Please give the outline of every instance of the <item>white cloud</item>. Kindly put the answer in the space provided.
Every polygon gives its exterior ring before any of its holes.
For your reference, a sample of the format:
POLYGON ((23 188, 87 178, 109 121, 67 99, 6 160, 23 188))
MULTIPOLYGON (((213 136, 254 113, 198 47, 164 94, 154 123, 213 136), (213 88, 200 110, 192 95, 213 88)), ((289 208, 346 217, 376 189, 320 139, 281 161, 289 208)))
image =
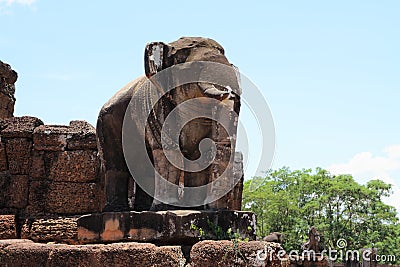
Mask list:
POLYGON ((361 152, 352 157, 349 161, 345 163, 333 164, 326 169, 333 174, 351 174, 359 183, 364 183, 372 179, 379 179, 385 182, 393 185, 393 192, 392 196, 384 200, 388 204, 396 207, 399 217, 400 215, 400 145, 392 145, 383 150, 385 156, 376 156, 369 152, 361 152))
POLYGON ((384 150, 388 155, 391 158, 400 159, 400 145, 394 145, 389 147, 388 147, 384 150))
POLYGON ((10 7, 14 4, 22 5, 24 6, 28 6, 33 10, 35 11, 36 9, 34 3, 37 1, 35 0, 0 0, 0 16, 9 16, 13 15, 12 8, 10 7))
POLYGON ((394 145, 384 149, 385 155, 383 156, 375 156, 370 152, 362 152, 357 154, 346 163, 333 164, 327 168, 331 173, 338 174, 351 174, 356 176, 359 175, 374 173, 376 175, 386 174, 392 171, 400 170, 400 145, 394 145))
POLYGON ((4 3, 8 6, 12 5, 13 4, 29 5, 33 4, 36 0, 0 0, 0 3, 4 3))

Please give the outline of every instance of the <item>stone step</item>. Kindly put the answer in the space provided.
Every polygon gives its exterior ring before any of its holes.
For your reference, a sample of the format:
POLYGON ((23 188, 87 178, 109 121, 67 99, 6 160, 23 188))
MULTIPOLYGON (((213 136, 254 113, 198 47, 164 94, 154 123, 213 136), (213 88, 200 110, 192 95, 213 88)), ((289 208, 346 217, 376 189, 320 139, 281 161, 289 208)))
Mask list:
POLYGON ((78 219, 78 239, 80 243, 102 243, 122 241, 129 241, 148 242, 160 245, 192 245, 202 240, 206 239, 219 240, 232 238, 236 233, 241 239, 255 240, 256 236, 256 218, 253 212, 223 210, 219 211, 170 210, 154 212, 150 211, 138 212, 133 211, 127 212, 108 212, 85 215, 78 219))
POLYGON ((153 244, 132 242, 104 244, 75 245, 57 244, 44 244, 36 243, 30 240, 22 239, 10 239, 8 240, 0 240, 0 266, 28 266, 32 267, 41 266, 53 267, 64 266, 89 266, 93 267, 108 266, 156 266, 165 267, 172 266, 176 267, 217 266, 256 266, 287 267, 291 264, 287 257, 278 258, 278 254, 282 249, 278 243, 274 243, 258 241, 243 242, 225 241, 203 241, 196 244, 190 249, 185 257, 182 251, 184 248, 180 246, 157 246, 153 244), (267 252, 267 256, 262 253, 267 252), (257 256, 263 254, 262 257, 257 256))

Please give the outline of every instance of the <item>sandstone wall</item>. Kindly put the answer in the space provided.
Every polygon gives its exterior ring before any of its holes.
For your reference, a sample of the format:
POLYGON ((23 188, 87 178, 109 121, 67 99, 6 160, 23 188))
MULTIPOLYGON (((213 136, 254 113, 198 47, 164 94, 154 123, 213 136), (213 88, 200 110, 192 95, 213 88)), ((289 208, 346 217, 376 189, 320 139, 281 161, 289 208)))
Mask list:
MULTIPOLYGON (((45 125, 39 118, 25 116, 23 117, 11 117, 0 120, 0 239, 13 238, 26 238, 40 242, 46 242, 55 241, 73 244, 78 242, 77 237, 77 219, 79 215, 98 212, 102 209, 104 198, 103 184, 98 174, 100 162, 98 157, 95 131, 94 127, 84 121, 71 121, 69 125, 45 125)), ((243 182, 242 163, 240 155, 235 160, 234 175, 238 177, 239 183, 227 196, 227 202, 231 201, 233 209, 240 210, 243 182)))
POLYGON ((0 120, 0 238, 20 237, 22 229, 29 229, 38 218, 67 217, 101 211, 102 187, 98 177, 99 160, 97 154, 96 136, 94 127, 83 121, 71 121, 69 126, 51 125, 44 125, 40 119, 32 117, 12 117, 0 120))

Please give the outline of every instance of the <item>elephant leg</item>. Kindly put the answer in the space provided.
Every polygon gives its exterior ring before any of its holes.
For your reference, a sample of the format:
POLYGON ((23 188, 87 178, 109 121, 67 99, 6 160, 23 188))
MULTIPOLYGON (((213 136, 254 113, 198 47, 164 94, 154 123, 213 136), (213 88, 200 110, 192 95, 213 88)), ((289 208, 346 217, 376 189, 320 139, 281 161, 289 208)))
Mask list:
MULTIPOLYGON (((205 151, 205 155, 201 155, 199 148, 200 142, 205 138, 210 136, 212 120, 205 118, 196 118, 186 124, 182 129, 180 137, 180 145, 183 154, 189 161, 185 167, 183 201, 186 206, 190 206, 194 209, 205 209, 204 202, 206 200, 207 194, 206 190, 189 189, 186 187, 198 187, 208 184, 210 172, 210 167, 200 171, 192 172, 189 170, 200 169, 196 166, 192 164, 199 164, 194 162, 203 156, 206 161, 208 158, 207 154, 212 151, 210 146, 209 151, 205 151)), ((200 166, 204 166, 204 162, 200 162, 200 166)))
MULTIPOLYGON (((162 149, 153 150, 154 166, 156 172, 155 175, 155 192, 152 210, 160 210, 177 209, 177 205, 179 202, 179 194, 178 190, 179 182, 181 175, 183 175, 183 172, 172 164, 170 162, 166 157, 162 149), (178 186, 174 188, 169 187, 167 181, 178 186), (162 203, 160 199, 164 200, 162 203)), ((173 151, 168 151, 169 156, 174 158, 174 160, 182 162, 181 154, 177 152, 173 151)))
POLYGON ((128 192, 127 190, 130 177, 129 173, 122 171, 108 170, 105 174, 105 179, 106 201, 106 205, 102 211, 124 211, 129 209, 127 201, 128 201, 128 192))
POLYGON ((217 144, 217 152, 216 157, 214 162, 211 166, 210 182, 208 186, 208 195, 207 193, 209 199, 214 199, 214 201, 208 204, 208 208, 215 210, 228 209, 230 204, 231 200, 230 192, 233 186, 233 173, 232 169, 233 165, 229 165, 230 156, 232 152, 230 146, 220 145, 222 144, 217 144))
POLYGON ((129 171, 127 169, 123 155, 121 141, 121 135, 122 121, 118 120, 119 112, 112 110, 102 111, 99 116, 97 123, 97 132, 98 144, 101 162, 101 171, 100 175, 105 187, 105 198, 106 202, 103 211, 116 211, 129 210, 128 201, 128 184, 130 177, 129 171))
MULTIPOLYGON (((135 179, 135 186, 134 209, 136 211, 149 211, 152 206, 155 187, 154 173, 154 169, 150 168, 147 168, 146 159, 148 156, 152 162, 154 162, 150 148, 147 152, 145 155, 137 155, 134 160, 135 160, 134 176, 140 177, 140 180, 135 179), (143 189, 145 187, 146 191, 143 189)), ((138 144, 134 145, 132 149, 136 146, 140 146, 139 142, 138 144)))
MULTIPOLYGON (((209 188, 208 197, 216 200, 208 204, 208 208, 215 210, 228 209, 232 200, 232 195, 230 192, 234 183, 233 170, 233 157, 232 159, 234 148, 234 139, 230 137, 228 133, 221 124, 213 121, 213 127, 212 138, 216 144, 216 156, 212 165, 211 166, 211 173, 210 178, 211 182, 208 187, 209 188), (230 162, 231 158, 232 162, 230 162)), ((229 121, 229 118, 224 117, 219 119, 219 121, 226 120, 225 124, 233 127, 233 123, 229 121)))
MULTIPOLYGON (((206 204, 205 202, 207 198, 207 190, 201 189, 192 191, 191 191, 190 195, 187 190, 184 191, 183 200, 185 204, 193 205, 190 209, 195 209, 202 210, 206 209, 206 204)), ((206 169, 200 172, 185 172, 184 184, 185 188, 188 187, 198 187, 203 186, 208 184, 211 170, 208 166, 206 169)))
MULTIPOLYGON (((153 201, 153 197, 147 193, 136 183, 135 184, 135 193, 134 210, 137 211, 147 211, 151 209, 153 201)), ((145 180, 153 181, 154 179, 154 177, 150 177, 145 180)), ((150 187, 154 188, 155 187, 150 185, 150 187)))

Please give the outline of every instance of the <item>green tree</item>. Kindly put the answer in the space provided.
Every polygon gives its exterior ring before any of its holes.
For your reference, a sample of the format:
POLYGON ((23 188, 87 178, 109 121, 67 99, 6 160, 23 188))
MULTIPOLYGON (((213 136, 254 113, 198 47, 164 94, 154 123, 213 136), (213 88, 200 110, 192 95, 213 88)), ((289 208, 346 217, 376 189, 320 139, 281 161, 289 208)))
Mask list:
POLYGON ((267 172, 265 177, 255 177, 245 182, 243 194, 243 209, 257 213, 258 235, 261 238, 274 231, 282 232, 285 236, 284 243, 285 250, 300 249, 302 243, 306 242, 308 238, 308 231, 313 224, 322 233, 325 247, 336 248, 336 242, 340 239, 346 239, 348 249, 357 249, 371 247, 378 248, 379 254, 391 254, 398 255, 397 262, 400 262, 400 228, 395 208, 384 203, 382 199, 392 194, 391 185, 379 180, 373 180, 364 185, 357 183, 351 175, 332 175, 328 171, 318 168, 314 172, 309 169, 298 170, 292 171, 286 167, 281 169, 267 172))

